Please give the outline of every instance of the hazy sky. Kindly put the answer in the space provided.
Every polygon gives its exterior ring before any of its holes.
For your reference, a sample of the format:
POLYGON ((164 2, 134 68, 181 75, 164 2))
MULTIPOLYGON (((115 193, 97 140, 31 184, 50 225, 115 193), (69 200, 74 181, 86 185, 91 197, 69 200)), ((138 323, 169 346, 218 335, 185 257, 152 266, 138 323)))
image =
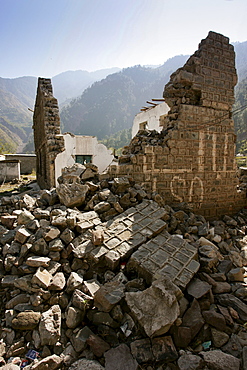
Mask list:
POLYGON ((221 33, 229 37, 231 42, 247 40, 247 0, 0 0, 0 77, 38 76, 51 77, 64 71, 81 69, 91 71, 112 67, 127 67, 135 65, 162 64, 169 58, 181 54, 191 54, 196 50, 201 39, 205 38, 210 30, 221 33))

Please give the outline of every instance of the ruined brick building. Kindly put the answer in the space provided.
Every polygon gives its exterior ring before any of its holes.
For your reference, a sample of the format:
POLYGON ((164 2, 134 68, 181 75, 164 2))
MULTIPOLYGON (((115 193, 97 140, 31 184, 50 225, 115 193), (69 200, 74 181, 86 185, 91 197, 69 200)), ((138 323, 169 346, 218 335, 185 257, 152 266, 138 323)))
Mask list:
POLYGON ((58 153, 60 153, 65 150, 64 144, 64 140, 61 135, 60 126, 60 119, 57 99, 53 97, 52 85, 50 79, 39 78, 33 120, 34 139, 36 158, 36 166, 37 182, 41 188, 50 188, 55 186, 55 159, 58 153))
POLYGON ((237 82, 237 76, 235 66, 235 55, 233 46, 229 43, 229 39, 220 34, 209 32, 208 37, 200 42, 199 48, 188 60, 184 66, 171 75, 170 81, 165 87, 163 96, 171 109, 163 123, 163 129, 160 133, 141 131, 133 138, 129 146, 125 148, 119 166, 111 167, 111 174, 115 176, 128 175, 138 182, 145 185, 148 189, 160 193, 168 204, 179 202, 186 202, 192 205, 195 212, 203 214, 206 218, 211 218, 226 214, 230 214, 242 208, 246 203, 246 193, 237 191, 238 178, 235 157, 235 146, 236 138, 232 116, 232 106, 234 102, 234 88, 237 82))
POLYGON ((96 137, 90 136, 74 135, 70 133, 61 134, 58 102, 53 95, 51 79, 39 78, 38 83, 35 107, 33 119, 34 140, 36 156, 36 163, 37 181, 40 187, 49 189, 57 185, 57 178, 61 175, 62 169, 67 166, 71 166, 75 163, 93 162, 101 173, 111 163, 114 157, 112 153, 102 144, 98 142, 96 137))
MULTIPOLYGON (((199 48, 188 60, 184 66, 171 75, 170 81, 165 87, 163 95, 171 110, 160 121, 163 125, 161 132, 145 130, 140 130, 123 152, 118 164, 110 166, 109 175, 117 177, 126 176, 143 185, 150 191, 157 191, 168 204, 186 202, 193 206, 193 211, 201 214, 208 218, 213 218, 225 214, 232 214, 246 205, 246 193, 237 190, 238 181, 235 157, 235 148, 236 138, 232 116, 232 106, 234 102, 234 88, 237 82, 234 47, 229 43, 229 38, 217 33, 209 32, 207 38, 201 41, 199 48)), ((37 178, 42 187, 50 187, 55 185, 55 176, 54 163, 56 156, 64 150, 64 139, 60 132, 60 124, 57 101, 52 95, 50 80, 39 79, 39 83, 34 116, 34 136, 37 159, 37 178)))

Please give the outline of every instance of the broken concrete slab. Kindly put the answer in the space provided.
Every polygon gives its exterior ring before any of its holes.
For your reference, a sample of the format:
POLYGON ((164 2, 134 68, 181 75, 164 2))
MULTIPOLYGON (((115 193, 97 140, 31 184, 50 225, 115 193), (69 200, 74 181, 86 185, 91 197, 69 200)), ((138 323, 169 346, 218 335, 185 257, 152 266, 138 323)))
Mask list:
POLYGON ((99 358, 103 356, 105 352, 109 350, 110 349, 110 345, 97 335, 90 335, 88 339, 87 338, 87 343, 90 347, 95 356, 99 358))
POLYGON ((199 262, 197 260, 197 248, 186 241, 175 235, 170 235, 167 231, 163 231, 154 238, 141 246, 135 253, 133 253, 128 263, 127 267, 128 271, 133 269, 138 271, 140 275, 150 282, 154 279, 168 278, 175 284, 184 289, 198 270, 200 266, 199 262))
POLYGON ((58 291, 62 291, 66 284, 66 280, 63 272, 57 272, 52 278, 52 280, 48 287, 49 290, 58 291))
POLYGON ((194 298, 198 299, 202 297, 210 291, 211 287, 211 285, 206 282, 199 279, 194 279, 188 284, 187 289, 188 293, 194 298))
POLYGON ((102 244, 104 240, 104 233, 103 229, 96 229, 98 230, 93 230, 92 233, 92 241, 93 245, 97 246, 102 244))
POLYGON ((188 346, 191 341, 198 333, 202 327, 205 322, 201 313, 200 305, 196 299, 194 299, 190 307, 188 308, 183 316, 181 325, 177 327, 178 326, 173 326, 172 331, 173 339, 177 347, 178 346, 184 348, 188 346))
POLYGON ((60 177, 59 177, 58 181, 61 185, 61 183, 69 184, 75 182, 79 182, 79 179, 80 177, 86 169, 86 166, 82 164, 78 163, 75 163, 71 166, 69 166, 62 168, 62 172, 60 177))
POLYGON ((15 235, 15 240, 20 243, 23 244, 24 244, 31 235, 31 234, 26 228, 22 227, 18 229, 15 235))
POLYGON ((226 322, 224 316, 221 314, 212 309, 210 310, 204 310, 202 314, 205 321, 207 323, 219 330, 221 331, 225 331, 226 329, 226 322))
POLYGON ((203 368, 203 361, 201 357, 197 355, 195 355, 191 353, 183 353, 179 358, 177 362, 178 364, 179 370, 190 370, 194 369, 194 370, 198 369, 203 368))
POLYGON ((17 219, 18 225, 25 225, 29 222, 33 220, 34 220, 35 216, 29 211, 25 209, 18 215, 17 219))
POLYGON ((51 260, 49 257, 31 256, 27 258, 26 263, 28 266, 35 267, 48 267, 51 260))
POLYGON ((143 291, 135 292, 127 292, 125 295, 126 301, 133 315, 144 329, 146 334, 150 337, 152 337, 164 334, 168 331, 179 315, 179 307, 177 299, 183 293, 173 284, 163 280, 155 281, 150 287, 143 291))
POLYGON ((78 207, 84 204, 87 193, 89 189, 88 185, 84 184, 76 183, 72 183, 74 184, 60 184, 57 188, 56 190, 60 200, 60 202, 68 207, 78 207))
POLYGON ((56 238, 60 235, 61 232, 60 231, 57 227, 49 227, 49 228, 45 234, 44 233, 44 238, 46 242, 50 242, 52 240, 56 238))
POLYGON ((229 339, 229 335, 226 333, 222 331, 220 331, 214 328, 211 328, 212 339, 213 343, 216 348, 219 348, 223 346, 227 343, 229 339))
POLYGON ((72 304, 76 307, 85 312, 86 308, 88 308, 92 305, 93 301, 93 298, 85 293, 78 289, 75 289, 73 293, 72 300, 72 304))
POLYGON ((5 309, 11 309, 15 307, 16 305, 24 303, 28 303, 30 299, 30 295, 22 293, 17 295, 8 301, 5 307, 7 308, 5 309))
POLYGON ((8 364, 7 364, 1 367, 0 369, 3 370, 20 370, 20 367, 17 365, 10 363, 8 364))
POLYGON ((124 296, 124 291, 125 289, 124 284, 118 281, 114 281, 107 283, 102 286, 95 292, 94 297, 94 303, 97 308, 102 311, 107 312, 111 311, 112 308, 118 303, 119 303, 124 296))
POLYGON ((137 370, 138 368, 138 364, 136 360, 132 357, 129 347, 125 344, 121 344, 115 348, 110 349, 109 351, 105 352, 104 356, 105 358, 105 369, 108 370, 116 370, 117 367, 118 369, 119 370, 137 370))
MULTIPOLYGON (((1 224, 7 228, 8 229, 12 229, 14 226, 14 224, 17 220, 17 215, 2 215, 1 218, 1 224)), ((0 233, 1 235, 1 231, 0 233)))
POLYGON ((66 289, 68 293, 73 292, 73 290, 77 289, 81 287, 83 283, 83 276, 75 272, 71 272, 67 281, 67 287, 66 289))
POLYGON ((66 311, 65 316, 66 320, 66 324, 68 328, 73 329, 75 328, 82 322, 85 315, 85 311, 83 311, 78 308, 71 306, 69 306, 66 311))

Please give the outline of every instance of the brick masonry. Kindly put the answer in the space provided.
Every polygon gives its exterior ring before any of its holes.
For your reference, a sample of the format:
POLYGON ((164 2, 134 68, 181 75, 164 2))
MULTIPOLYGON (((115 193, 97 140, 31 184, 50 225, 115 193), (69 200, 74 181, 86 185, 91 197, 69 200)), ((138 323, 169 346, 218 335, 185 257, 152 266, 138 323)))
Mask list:
POLYGON ((36 166, 37 182, 41 188, 51 188, 55 186, 55 159, 58 153, 62 152, 64 149, 64 140, 60 130, 60 121, 58 104, 57 99, 53 97, 52 85, 51 84, 51 79, 39 78, 38 83, 34 114, 33 119, 34 140, 36 157, 36 166))
POLYGON ((197 260, 197 248, 193 246, 178 236, 172 235, 165 231, 164 231, 151 240, 141 246, 131 257, 127 267, 129 271, 133 270, 138 272, 140 276, 144 277, 146 281, 151 282, 157 279, 167 279, 183 289, 184 289, 194 275, 198 270, 200 266, 199 262, 197 260))
POLYGON ((82 234, 73 241, 73 249, 74 255, 78 258, 84 258, 94 265, 95 270, 107 267, 114 270, 119 267, 120 263, 125 261, 132 255, 128 263, 127 268, 136 272, 146 280, 150 285, 155 279, 164 278, 168 279, 181 288, 185 288, 188 283, 199 268, 199 263, 197 260, 197 248, 186 241, 175 235, 171 235, 166 231, 167 227, 165 220, 168 214, 165 208, 159 207, 156 202, 147 200, 134 207, 130 208, 110 221, 106 222, 103 226, 104 234, 104 243, 98 246, 94 246, 90 238, 90 230, 101 223, 94 211, 81 214, 81 220, 78 224, 79 230, 82 234))
POLYGON ((119 165, 110 167, 110 173, 115 176, 122 176, 126 175, 145 186, 148 190, 155 191, 162 195, 166 203, 171 204, 181 202, 187 202, 193 206, 193 211, 202 214, 208 219, 218 217, 224 214, 232 214, 246 205, 246 193, 237 190, 238 181, 235 157, 235 146, 236 138, 232 116, 232 105, 234 101, 234 87, 238 81, 235 66, 235 56, 234 49, 227 37, 210 31, 208 37, 200 42, 199 49, 188 60, 184 66, 171 75, 169 83, 165 86, 164 97, 170 108, 169 112, 164 122, 163 131, 159 134, 140 130, 125 150, 119 160, 119 165))

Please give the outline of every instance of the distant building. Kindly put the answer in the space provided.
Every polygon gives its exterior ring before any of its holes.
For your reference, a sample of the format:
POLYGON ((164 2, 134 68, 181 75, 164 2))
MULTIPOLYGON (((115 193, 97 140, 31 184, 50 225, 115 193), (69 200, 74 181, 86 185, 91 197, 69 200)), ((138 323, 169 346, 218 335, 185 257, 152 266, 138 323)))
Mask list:
POLYGON ((34 154, 6 154, 4 155, 0 155, 0 182, 8 182, 14 180, 20 180, 21 176, 21 175, 25 175, 30 174, 36 170, 36 155, 34 154))
POLYGON ((112 161, 114 157, 108 149, 102 144, 98 143, 97 138, 93 136, 77 136, 70 133, 61 134, 59 110, 57 99, 53 97, 51 79, 39 78, 33 119, 34 139, 37 167, 36 171, 37 177, 37 181, 40 187, 48 189, 57 186, 57 178, 62 174, 62 168, 78 163, 91 162, 97 166, 100 172, 104 171, 112 161))
POLYGON ((21 175, 26 175, 36 171, 36 155, 34 154, 6 154, 5 157, 8 160, 19 160, 20 162, 20 171, 21 175))
POLYGON ((142 111, 137 114, 136 115, 133 122, 132 131, 132 138, 136 135, 139 130, 143 130, 146 129, 151 130, 155 130, 159 132, 162 130, 163 122, 163 121, 167 114, 169 110, 169 106, 164 102, 161 103, 153 106, 146 109, 142 111))
POLYGON ((55 170, 56 180, 61 174, 61 169, 67 166, 73 165, 75 163, 80 163, 82 164, 91 162, 97 166, 100 174, 101 173, 106 170, 107 167, 112 163, 113 157, 111 150, 108 150, 106 146, 98 142, 97 138, 94 136, 90 136, 74 135, 70 133, 60 135, 64 138, 65 150, 57 155, 55 159, 55 170))
POLYGON ((18 160, 8 160, 0 158, 0 184, 14 180, 20 180, 20 161, 18 160))

